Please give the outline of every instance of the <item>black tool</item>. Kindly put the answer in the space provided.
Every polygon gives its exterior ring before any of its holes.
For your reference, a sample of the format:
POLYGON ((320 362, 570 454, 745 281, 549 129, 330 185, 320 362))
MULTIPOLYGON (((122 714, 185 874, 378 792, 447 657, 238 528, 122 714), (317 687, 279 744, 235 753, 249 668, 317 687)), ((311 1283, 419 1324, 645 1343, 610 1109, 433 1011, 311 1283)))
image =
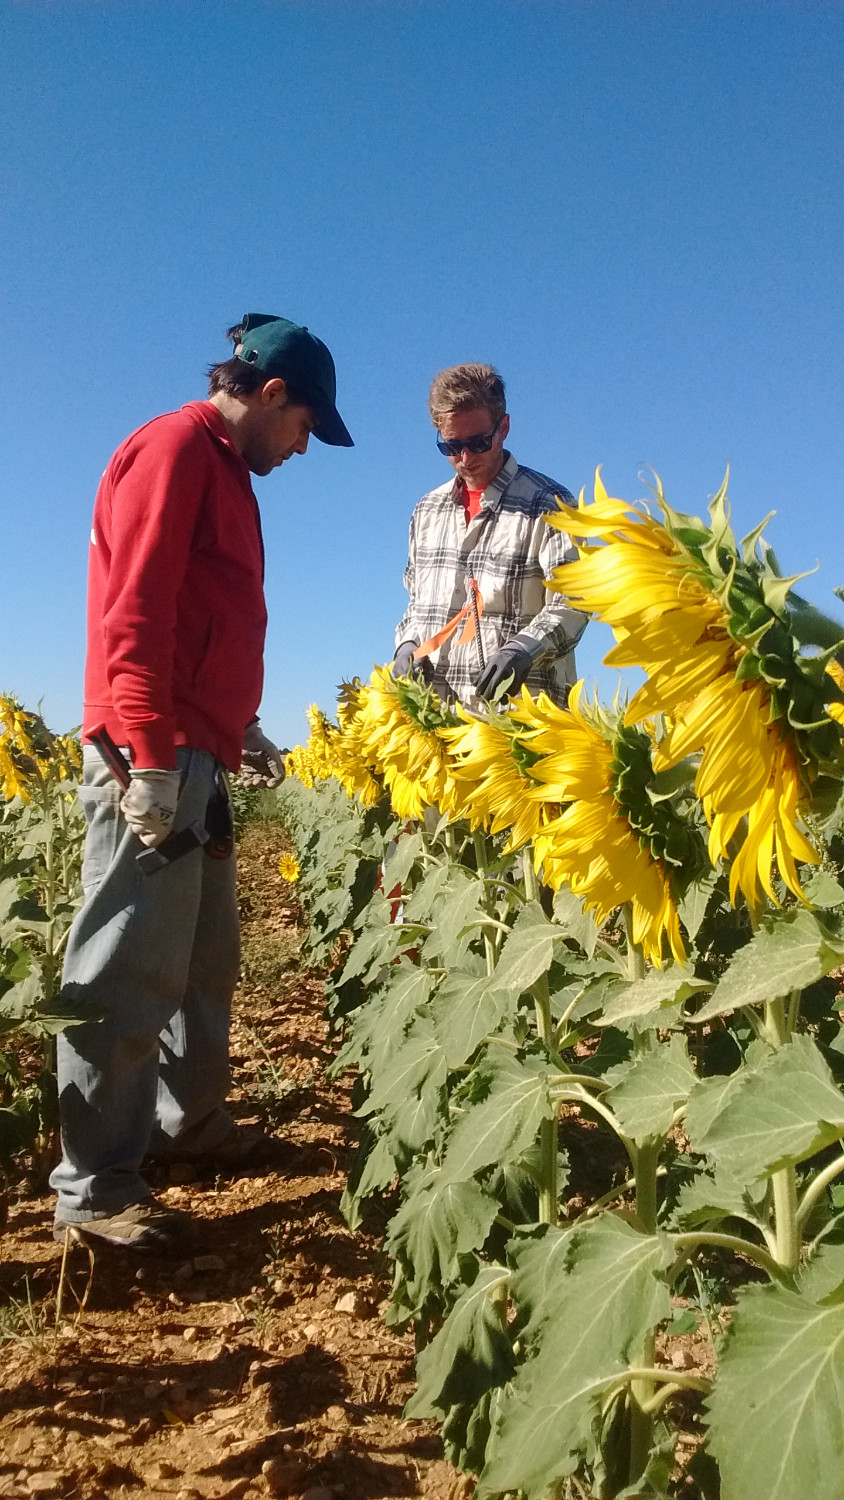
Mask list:
MULTIPOLYGON (((147 876, 169 866, 176 860, 204 845, 210 835, 203 823, 196 821, 187 827, 166 837, 159 845, 144 849, 136 857, 136 862, 147 876)), ((95 746, 108 765, 114 777, 125 790, 131 784, 131 768, 124 755, 104 726, 99 726, 96 730, 86 733, 86 739, 95 746)))

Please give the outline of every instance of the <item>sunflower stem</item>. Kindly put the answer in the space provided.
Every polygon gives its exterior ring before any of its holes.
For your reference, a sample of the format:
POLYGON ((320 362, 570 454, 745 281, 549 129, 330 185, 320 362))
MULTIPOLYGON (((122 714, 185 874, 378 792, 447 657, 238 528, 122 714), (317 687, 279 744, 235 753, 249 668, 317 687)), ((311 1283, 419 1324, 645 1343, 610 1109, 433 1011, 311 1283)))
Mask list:
POLYGON ((844 1154, 837 1157, 814 1178, 806 1189, 800 1202, 797 1212, 797 1220, 798 1226, 802 1226, 806 1221, 815 1205, 833 1180, 844 1171, 844 1154))
MULTIPOLYGON (((480 903, 488 915, 492 916, 490 897, 490 893, 487 889, 486 880, 488 866, 486 837, 481 829, 475 829, 472 835, 477 872, 481 879, 482 893, 480 903)), ((498 954, 496 938, 486 925, 483 930, 483 938, 487 975, 491 977, 496 966, 498 954)))
MULTIPOLYGON (((655 1234, 657 1225, 657 1182, 659 1155, 663 1139, 657 1138, 634 1143, 631 1154, 634 1169, 636 1214, 640 1227, 645 1234, 655 1234)), ((630 1429, 630 1483, 636 1482, 645 1469, 653 1437, 653 1417, 652 1404, 655 1390, 653 1378, 641 1378, 631 1382, 630 1429)), ((634 1362, 647 1369, 653 1366, 655 1354, 655 1335, 652 1331, 645 1338, 640 1348, 640 1357, 634 1362)))
MULTIPOLYGON (((785 1270, 795 1270, 800 1262, 801 1234, 798 1207, 796 1169, 790 1164, 771 1174, 771 1181, 776 1242, 775 1259, 785 1270)), ((764 1030, 766 1039, 771 1046, 778 1050, 787 1044, 790 1039, 789 1020, 792 1016, 792 994, 787 1014, 784 1000, 782 998, 765 1002, 764 1030)), ((793 1011, 795 1019, 797 1007, 793 1011)))

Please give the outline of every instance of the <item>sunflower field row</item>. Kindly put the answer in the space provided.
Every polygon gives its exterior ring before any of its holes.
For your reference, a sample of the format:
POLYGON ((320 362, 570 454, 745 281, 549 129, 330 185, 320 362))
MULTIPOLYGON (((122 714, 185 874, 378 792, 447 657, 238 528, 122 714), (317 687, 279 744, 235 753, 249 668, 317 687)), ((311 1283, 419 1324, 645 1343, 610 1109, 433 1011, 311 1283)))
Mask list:
POLYGON ((40 715, 27 710, 13 697, 0 696, 0 1208, 4 1202, 7 1182, 18 1173, 23 1156, 41 1187, 49 1165, 58 1118, 52 1042, 57 1031, 83 1018, 79 1002, 60 990, 63 948, 81 893, 81 867, 85 820, 75 793, 81 771, 81 752, 78 738, 51 734, 40 715))
POLYGON ((522 695, 474 714, 442 704, 419 680, 394 680, 387 667, 342 688, 333 720, 313 708, 310 741, 289 755, 283 797, 313 960, 330 968, 329 1008, 344 1039, 337 1066, 356 1068, 361 1143, 343 1207, 353 1226, 378 1194, 390 1214, 385 1243, 395 1268, 389 1321, 418 1330, 418 1388, 407 1415, 437 1418, 452 1462, 478 1476, 478 1497, 722 1496, 724 1500, 840 1500, 844 1427, 844 1044, 835 971, 844 965, 843 628, 800 598, 757 529, 740 543, 731 532, 725 484, 702 519, 672 510, 657 483, 651 507, 610 498, 597 477, 594 498, 548 519, 576 536, 580 557, 550 583, 616 634, 608 664, 642 669, 646 681, 627 704, 602 705, 578 684, 566 708, 522 695))

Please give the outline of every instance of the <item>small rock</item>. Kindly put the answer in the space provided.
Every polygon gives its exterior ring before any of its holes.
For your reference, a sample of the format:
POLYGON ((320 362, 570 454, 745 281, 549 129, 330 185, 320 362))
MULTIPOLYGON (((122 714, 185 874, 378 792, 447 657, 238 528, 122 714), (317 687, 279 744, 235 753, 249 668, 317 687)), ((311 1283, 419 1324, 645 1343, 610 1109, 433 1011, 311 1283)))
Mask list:
POLYGON ((671 1354, 671 1363, 673 1368, 677 1370, 688 1370, 694 1368, 694 1361, 691 1355, 685 1349, 675 1349, 671 1354))
POLYGON ((341 1405, 333 1404, 326 1409, 325 1416, 333 1425, 347 1425, 349 1419, 346 1411, 341 1405))
POLYGON ((309 1465, 299 1458, 274 1458, 264 1462, 261 1467, 261 1471, 265 1478, 271 1494, 281 1496, 301 1493, 309 1465))
POLYGON ((173 1274, 172 1281, 178 1285, 182 1285, 191 1280, 194 1274, 194 1266, 192 1261, 187 1261, 178 1267, 173 1274))
POLYGON ((196 1168, 192 1165, 188 1163, 174 1163, 170 1168, 168 1174, 168 1179, 171 1184, 178 1185, 182 1185, 195 1182, 198 1176, 196 1168))
POLYGON ((192 1264, 195 1271, 202 1272, 217 1272, 225 1270, 225 1262, 220 1256, 212 1254, 207 1254, 195 1257, 192 1264))
POLYGON ((279 1277, 273 1279, 271 1286, 274 1293, 279 1294, 283 1293, 286 1289, 286 1285, 284 1279, 279 1277))
POLYGON ((148 1478, 156 1482, 177 1476, 180 1472, 176 1466, 169 1462, 165 1461, 161 1461, 153 1463, 147 1472, 148 1478))
POLYGON ((209 1342, 200 1350, 201 1358, 207 1361, 212 1362, 221 1357, 224 1352, 226 1347, 224 1343, 220 1342, 209 1342))
POLYGON ((351 1291, 340 1297, 335 1304, 335 1310, 362 1319, 366 1318, 371 1315, 371 1308, 366 1298, 356 1291, 351 1291))
POLYGON ((308 1342, 315 1342, 319 1332, 318 1326, 312 1322, 304 1326, 302 1331, 303 1335, 308 1342))
POLYGON ((68 1323, 62 1323, 58 1331, 58 1337, 63 1340, 73 1339, 76 1334, 76 1330, 72 1324, 68 1323))
POLYGON ((184 1306, 183 1299, 179 1297, 177 1293, 171 1291, 168 1295, 167 1302, 173 1306, 180 1307, 184 1306))
POLYGON ((135 1273, 134 1280, 139 1283, 142 1283, 149 1280, 149 1272, 147 1268, 143 1267, 139 1267, 135 1273))
POLYGON ((49 1495, 60 1494, 64 1487, 65 1476, 58 1471, 43 1471, 40 1473, 29 1476, 27 1480, 27 1488, 30 1494, 37 1495, 49 1495))
POLYGON ((191 1343, 196 1342, 199 1336, 199 1329, 196 1325, 183 1328, 182 1337, 185 1342, 191 1343))

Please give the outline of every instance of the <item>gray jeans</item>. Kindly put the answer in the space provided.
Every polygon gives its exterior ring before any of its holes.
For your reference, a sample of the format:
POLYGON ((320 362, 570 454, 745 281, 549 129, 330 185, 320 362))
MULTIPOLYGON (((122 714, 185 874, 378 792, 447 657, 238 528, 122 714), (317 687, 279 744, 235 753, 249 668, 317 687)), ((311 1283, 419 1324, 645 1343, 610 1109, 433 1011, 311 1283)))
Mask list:
MULTIPOLYGON (((229 1087, 228 1043, 231 999, 240 966, 234 856, 218 861, 198 848, 160 872, 145 876, 134 861, 143 846, 127 826, 119 808, 121 790, 96 751, 86 746, 81 797, 88 825, 83 868, 84 903, 71 928, 64 967, 63 984, 97 1006, 104 1019, 69 1028, 58 1037, 58 1075, 63 1155, 50 1180, 58 1195, 57 1219, 70 1223, 111 1216, 150 1193, 139 1171, 144 1154, 191 1156, 214 1149, 231 1129, 231 1118, 222 1107, 229 1087)), ((175 830, 204 817, 218 765, 208 753, 187 749, 177 752, 182 778, 175 830)))

